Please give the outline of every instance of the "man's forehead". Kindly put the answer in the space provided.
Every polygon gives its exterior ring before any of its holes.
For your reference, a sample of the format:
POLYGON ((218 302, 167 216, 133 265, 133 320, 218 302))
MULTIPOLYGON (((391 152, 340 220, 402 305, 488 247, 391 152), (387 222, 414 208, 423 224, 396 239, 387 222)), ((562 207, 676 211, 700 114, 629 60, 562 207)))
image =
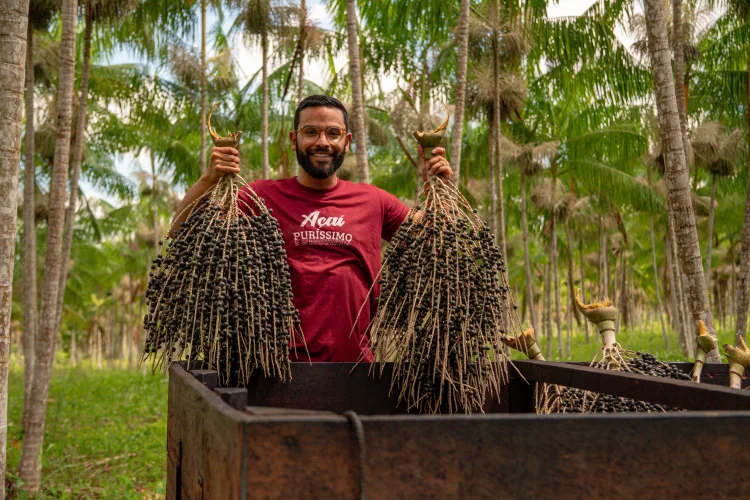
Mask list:
POLYGON ((305 125, 326 126, 338 126, 343 127, 344 125, 343 113, 339 108, 320 106, 318 107, 311 107, 303 109, 300 113, 300 127, 305 125))

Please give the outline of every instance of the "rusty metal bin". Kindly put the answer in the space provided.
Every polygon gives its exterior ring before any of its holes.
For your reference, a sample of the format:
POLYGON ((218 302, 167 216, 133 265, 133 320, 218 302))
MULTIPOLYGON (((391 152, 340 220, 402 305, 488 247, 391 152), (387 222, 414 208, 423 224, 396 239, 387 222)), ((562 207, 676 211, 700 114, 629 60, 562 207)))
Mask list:
MULTIPOLYGON (((173 364, 170 370, 169 393, 167 499, 322 498, 359 498, 364 492, 369 499, 416 498, 681 498, 750 497, 750 393, 707 383, 699 384, 596 369, 569 363, 518 361, 500 400, 485 409, 486 414, 425 416, 404 414, 389 394, 389 370, 380 378, 371 377, 368 366, 341 363, 293 364, 293 380, 285 383, 254 376, 247 389, 216 387, 216 374, 197 365, 173 364), (563 415, 534 415, 535 383, 552 383, 688 409, 688 412, 563 415)), ((705 365, 704 380, 725 384, 727 365, 705 365)))

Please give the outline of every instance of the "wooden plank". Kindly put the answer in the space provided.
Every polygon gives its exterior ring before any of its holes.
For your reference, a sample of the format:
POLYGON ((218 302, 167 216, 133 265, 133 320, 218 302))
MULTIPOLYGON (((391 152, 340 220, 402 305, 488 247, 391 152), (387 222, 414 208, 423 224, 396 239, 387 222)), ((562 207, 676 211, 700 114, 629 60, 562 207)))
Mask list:
POLYGON ((210 389, 215 389, 218 384, 218 373, 213 370, 204 370, 201 369, 197 370, 190 370, 190 374, 197 380, 210 389))
MULTIPOLYGON (((708 363, 703 366, 701 377, 701 383, 724 386, 725 387, 729 387, 729 365, 726 363, 708 363)), ((694 363, 679 362, 677 363, 669 363, 687 373, 692 373, 694 363)), ((742 381, 742 388, 750 387, 750 379, 744 377, 742 381)))
MULTIPOLYGON (((701 383, 729 387, 729 365, 726 363, 707 363, 703 366, 701 378, 701 383)), ((687 362, 669 362, 668 364, 676 367, 687 374, 691 375, 695 363, 687 362)), ((742 389, 750 387, 750 379, 745 376, 742 381, 742 389)), ((589 366, 591 362, 572 362, 567 364, 572 364, 578 366, 589 366)))
POLYGON ((223 402, 220 397, 177 364, 170 366, 168 410, 168 459, 174 466, 168 467, 167 492, 169 496, 181 490, 181 498, 195 499, 206 498, 236 499, 243 498, 241 481, 243 428, 242 412, 236 411, 223 402), (177 483, 176 457, 180 457, 181 484, 177 483))
POLYGON ((530 383, 516 376, 511 378, 508 385, 503 388, 508 395, 508 408, 507 412, 514 413, 535 413, 535 392, 537 384, 532 381, 530 383))
POLYGON ((248 405, 281 408, 288 408, 339 413, 349 410, 364 414, 397 414, 406 413, 403 408, 397 408, 397 397, 389 395, 391 374, 390 366, 387 366, 382 378, 371 372, 371 365, 366 363, 355 366, 351 363, 292 363, 292 380, 285 382, 265 377, 259 370, 252 376, 248 388, 248 405))
POLYGON ((331 412, 308 410, 303 410, 280 408, 268 407, 248 406, 244 408, 244 412, 249 415, 262 417, 269 416, 326 416, 335 415, 335 413, 331 412))
POLYGON ((222 400, 234 409, 242 411, 247 405, 247 389, 240 387, 235 387, 231 388, 217 388, 213 390, 220 396, 222 400))
POLYGON ((514 363, 526 380, 539 381, 640 400, 688 410, 750 410, 750 392, 738 390, 707 384, 697 384, 693 382, 674 380, 616 371, 598 369, 570 364, 542 361, 523 360, 514 363))
MULTIPOLYGON (((392 372, 392 365, 388 363, 384 365, 382 377, 379 365, 344 363, 292 363, 292 380, 284 382, 264 377, 260 372, 255 372, 248 385, 248 405, 333 412, 339 414, 349 410, 365 415, 408 414, 405 404, 398 405, 395 390, 391 393, 390 383, 392 372)), ((501 395, 500 399, 488 397, 484 410, 485 413, 507 412, 508 400, 501 395)))
POLYGON ((313 417, 314 416, 278 417, 254 418, 245 428, 245 450, 248 458, 245 474, 249 498, 277 498, 281 499, 300 498, 310 499, 321 498, 358 498, 359 463, 356 438, 345 418, 339 416, 313 417))
MULTIPOLYGON (((750 448, 742 444, 750 441, 750 414, 742 412, 594 415, 556 415, 384 416, 362 417, 366 443, 366 492, 368 499, 417 498, 709 498, 725 497, 748 498, 750 490, 746 467, 750 460, 750 448), (732 477, 732 481, 717 481, 716 470, 724 477, 732 477)), ((259 419, 247 426, 246 445, 248 454, 247 481, 252 496, 268 498, 357 498, 359 490, 357 443, 350 425, 343 417, 326 418, 291 418, 259 419)))

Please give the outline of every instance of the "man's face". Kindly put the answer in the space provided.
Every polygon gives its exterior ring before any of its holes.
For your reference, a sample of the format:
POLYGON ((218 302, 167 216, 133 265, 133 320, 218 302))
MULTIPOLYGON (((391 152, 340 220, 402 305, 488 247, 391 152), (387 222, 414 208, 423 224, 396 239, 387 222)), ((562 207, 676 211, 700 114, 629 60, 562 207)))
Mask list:
POLYGON ((298 130, 307 127, 316 127, 319 131, 318 137, 311 141, 305 139, 303 132, 291 132, 290 137, 299 164, 311 177, 321 180, 330 177, 339 169, 342 164, 351 140, 351 134, 346 133, 343 114, 339 109, 331 107, 312 107, 301 110, 298 130), (336 142, 330 141, 325 131, 331 127, 336 127, 345 132, 343 137, 336 142))

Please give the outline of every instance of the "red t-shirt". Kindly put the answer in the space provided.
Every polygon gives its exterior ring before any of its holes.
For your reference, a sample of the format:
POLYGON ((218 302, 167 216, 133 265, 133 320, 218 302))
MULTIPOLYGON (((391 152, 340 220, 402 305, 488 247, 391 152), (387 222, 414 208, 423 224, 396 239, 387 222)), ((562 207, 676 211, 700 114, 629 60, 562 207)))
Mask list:
MULTIPOLYGON (((294 303, 300 314, 301 324, 309 353, 309 359, 301 342, 295 342, 290 353, 292 361, 319 361, 338 362, 373 361, 366 330, 377 307, 374 299, 380 291, 377 283, 369 299, 367 295, 381 266, 381 238, 389 241, 406 217, 409 209, 394 196, 372 185, 354 183, 339 179, 334 187, 320 190, 303 186, 296 177, 282 180, 263 180, 252 182, 251 187, 263 200, 279 223, 282 232, 289 265, 294 303), (354 322, 363 304, 362 312, 353 331, 354 322)), ((254 206, 248 194, 243 189, 238 196, 246 203, 240 203, 241 208, 247 212, 246 204, 254 206)))

